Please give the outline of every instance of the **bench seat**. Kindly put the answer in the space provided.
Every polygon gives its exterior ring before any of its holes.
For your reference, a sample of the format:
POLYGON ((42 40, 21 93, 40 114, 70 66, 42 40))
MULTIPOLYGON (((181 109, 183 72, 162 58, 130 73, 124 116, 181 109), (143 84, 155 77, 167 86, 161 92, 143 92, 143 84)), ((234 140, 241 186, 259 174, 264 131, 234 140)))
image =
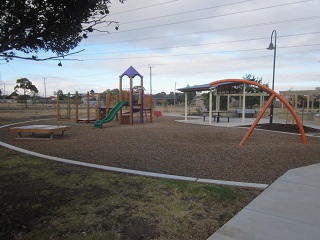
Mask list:
MULTIPOLYGON (((256 114, 256 110, 254 109, 244 109, 244 114, 251 114, 251 115, 253 119, 253 115, 256 114)), ((243 109, 236 109, 237 114, 239 114, 239 119, 240 117, 240 115, 243 114, 243 109)))
POLYGON ((29 126, 13 127, 8 130, 11 132, 16 132, 18 133, 20 138, 22 138, 22 133, 42 134, 48 134, 50 135, 50 139, 53 139, 53 134, 57 132, 61 132, 61 136, 62 135, 65 133, 63 132, 72 128, 70 126, 52 125, 27 125, 29 126))

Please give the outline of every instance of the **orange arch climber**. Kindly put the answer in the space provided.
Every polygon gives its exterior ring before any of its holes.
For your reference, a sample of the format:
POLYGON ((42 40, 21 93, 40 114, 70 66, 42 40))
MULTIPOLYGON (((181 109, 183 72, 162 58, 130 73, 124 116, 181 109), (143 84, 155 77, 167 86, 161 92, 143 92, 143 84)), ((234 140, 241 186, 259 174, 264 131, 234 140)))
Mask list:
POLYGON ((243 83, 257 86, 267 92, 271 94, 270 98, 269 99, 259 114, 250 128, 241 141, 239 145, 243 145, 249 136, 250 136, 257 124, 260 120, 267 109, 275 97, 276 97, 286 106, 293 116, 297 123, 301 136, 301 138, 302 144, 306 144, 307 142, 303 126, 298 116, 294 110, 288 102, 280 95, 273 90, 263 85, 253 81, 241 79, 225 79, 221 80, 218 80, 210 83, 210 87, 211 86, 215 87, 222 83, 243 83))

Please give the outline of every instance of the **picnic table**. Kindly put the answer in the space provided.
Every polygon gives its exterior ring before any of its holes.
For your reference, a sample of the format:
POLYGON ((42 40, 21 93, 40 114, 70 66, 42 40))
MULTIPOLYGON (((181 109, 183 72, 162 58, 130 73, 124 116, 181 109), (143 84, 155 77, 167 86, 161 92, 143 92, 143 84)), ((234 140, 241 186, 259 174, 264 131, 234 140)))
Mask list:
MULTIPOLYGON (((228 122, 230 121, 230 117, 228 116, 222 116, 221 113, 225 113, 227 111, 212 111, 212 116, 214 119, 215 122, 217 119, 217 123, 219 123, 221 117, 222 118, 227 118, 228 122)), ((208 115, 205 115, 205 114, 209 114, 209 112, 204 112, 204 114, 203 116, 202 114, 203 120, 204 121, 205 121, 205 117, 208 115)))
MULTIPOLYGON (((49 134, 51 140, 53 137, 54 133, 61 132, 61 135, 64 135, 64 133, 67 129, 68 130, 72 128, 70 126, 54 125, 26 125, 28 126, 14 127, 10 128, 9 131, 12 132, 16 132, 19 134, 19 138, 22 139, 22 133, 32 133, 32 135, 39 134, 49 134)), ((28 139, 26 138, 25 138, 23 139, 28 139)))

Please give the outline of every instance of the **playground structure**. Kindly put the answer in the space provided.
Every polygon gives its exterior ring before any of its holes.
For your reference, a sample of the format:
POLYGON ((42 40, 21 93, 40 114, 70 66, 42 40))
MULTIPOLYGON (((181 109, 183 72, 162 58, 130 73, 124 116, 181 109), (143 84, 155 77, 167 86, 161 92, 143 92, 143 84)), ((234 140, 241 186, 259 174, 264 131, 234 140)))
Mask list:
POLYGON ((63 120, 70 120, 71 118, 71 100, 70 93, 68 93, 67 98, 67 104, 66 115, 62 116, 61 114, 62 110, 61 108, 59 96, 57 96, 56 101, 56 111, 57 119, 58 121, 63 120))
MULTIPOLYGON (((80 113, 79 102, 79 95, 77 91, 74 95, 75 119, 77 123, 81 122, 86 123, 95 122, 95 127, 102 128, 102 124, 110 122, 115 118, 121 124, 133 124, 135 115, 137 112, 139 115, 139 122, 143 123, 146 121, 152 122, 152 95, 144 94, 143 80, 143 76, 139 73, 131 66, 120 76, 119 83, 119 95, 106 94, 105 100, 101 99, 102 94, 98 94, 90 95, 88 91, 84 100, 85 104, 85 110, 86 112, 84 117, 79 117, 80 113), (122 78, 127 75, 130 79, 130 86, 128 90, 123 89, 122 78), (140 76, 140 86, 133 87, 133 77, 140 76), (94 114, 91 113, 91 109, 95 110, 94 114), (93 102, 89 98, 94 98, 93 102)), ((68 92, 67 103, 67 112, 66 117, 61 115, 62 109, 60 105, 59 97, 57 97, 57 120, 59 121, 64 119, 71 120, 71 96, 68 92)), ((81 111, 82 115, 83 111, 81 111)))
POLYGON ((307 142, 303 126, 297 114, 290 104, 286 101, 286 99, 277 93, 273 90, 263 85, 253 81, 241 79, 225 79, 223 80, 218 80, 210 83, 210 86, 214 87, 218 87, 220 85, 218 84, 228 83, 232 83, 237 84, 241 83, 245 84, 249 84, 257 86, 267 92, 271 94, 270 98, 269 99, 258 115, 256 119, 245 135, 241 141, 239 145, 243 145, 245 142, 249 137, 267 109, 274 99, 276 97, 284 104, 291 113, 295 120, 300 131, 302 144, 306 144, 307 142))
MULTIPOLYGON (((67 100, 66 107, 62 107, 61 101, 58 96, 56 101, 57 115, 57 119, 58 121, 63 120, 70 120, 71 118, 71 112, 74 112, 75 116, 75 120, 78 124, 78 122, 82 122, 87 123, 95 121, 100 118, 102 117, 99 115, 104 113, 102 112, 101 114, 100 109, 104 107, 102 105, 104 104, 101 98, 101 94, 96 94, 90 95, 88 91, 85 96, 86 97, 83 97, 85 105, 85 109, 81 108, 79 99, 81 95, 77 92, 73 94, 68 93, 67 98, 67 100), (61 113, 65 111, 66 109, 66 115, 61 113), (96 99, 93 101, 89 100, 92 98, 96 99), (71 105, 75 105, 72 109, 71 105), (92 113, 92 109, 94 109, 94 113, 92 113), (70 99, 72 95, 73 99, 70 99), (82 117, 79 116, 82 115, 82 117)), ((106 101, 109 105, 106 106, 111 106, 112 102, 109 99, 109 95, 106 96, 106 101)), ((101 116, 104 117, 106 116, 101 116)))
POLYGON ((108 111, 111 110, 105 118, 100 120, 96 121, 94 126, 98 128, 102 128, 102 123, 107 123, 113 120, 119 114, 119 119, 120 124, 128 124, 132 125, 134 122, 134 114, 139 112, 139 122, 144 124, 144 116, 148 122, 148 112, 149 114, 149 121, 152 122, 152 95, 148 95, 144 94, 143 80, 143 76, 139 73, 131 66, 121 75, 119 77, 119 98, 117 104, 113 107, 107 107, 108 111), (128 91, 123 89, 123 85, 122 78, 127 75, 130 79, 130 86, 128 91), (140 86, 133 88, 133 77, 140 76, 140 86))
POLYGON ((95 121, 98 117, 99 115, 97 107, 99 105, 100 107, 100 94, 98 94, 98 100, 94 101, 93 104, 90 102, 90 98, 95 96, 91 95, 90 96, 88 91, 86 95, 85 106, 85 113, 82 118, 81 116, 80 118, 80 111, 83 115, 83 112, 79 105, 79 93, 77 92, 74 94, 67 93, 67 106, 62 108, 59 97, 57 95, 56 103, 56 107, 57 111, 56 112, 58 121, 63 120, 70 120, 71 118, 71 114, 72 110, 74 111, 75 115, 75 120, 78 124, 78 122, 82 122, 87 123, 95 121), (95 108, 95 112, 94 114, 90 113, 92 108, 95 108), (66 109, 66 115, 62 114, 63 110, 66 109), (71 106, 71 102, 73 103, 74 107, 73 109, 71 106), (72 101, 71 96, 75 98, 72 101))
POLYGON ((151 123, 152 121, 152 95, 145 95, 144 93, 143 80, 143 76, 135 69, 131 66, 123 73, 123 74, 119 76, 119 88, 120 98, 124 97, 123 101, 127 101, 128 103, 128 112, 124 112, 120 111, 120 122, 121 124, 126 123, 133 124, 134 113, 135 113, 139 112, 140 119, 140 123, 144 123, 144 113, 147 118, 147 114, 149 111, 149 118, 151 123), (134 101, 134 97, 133 78, 137 76, 141 77, 140 78, 140 85, 138 90, 137 88, 138 96, 139 94, 138 101, 136 102, 134 101), (123 89, 123 77, 125 76, 129 77, 130 81, 129 96, 129 100, 127 94, 123 94, 125 93, 123 89))

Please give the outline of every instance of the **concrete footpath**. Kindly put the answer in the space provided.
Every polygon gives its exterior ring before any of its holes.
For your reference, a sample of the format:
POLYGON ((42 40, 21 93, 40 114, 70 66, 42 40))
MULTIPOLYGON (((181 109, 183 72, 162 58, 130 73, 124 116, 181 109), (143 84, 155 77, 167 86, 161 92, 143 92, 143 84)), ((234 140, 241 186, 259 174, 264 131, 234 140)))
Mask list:
POLYGON ((291 170, 282 176, 272 184, 262 193, 250 203, 234 217, 210 237, 207 240, 263 240, 300 240, 304 239, 309 240, 320 240, 320 164, 316 164, 309 166, 291 170))

